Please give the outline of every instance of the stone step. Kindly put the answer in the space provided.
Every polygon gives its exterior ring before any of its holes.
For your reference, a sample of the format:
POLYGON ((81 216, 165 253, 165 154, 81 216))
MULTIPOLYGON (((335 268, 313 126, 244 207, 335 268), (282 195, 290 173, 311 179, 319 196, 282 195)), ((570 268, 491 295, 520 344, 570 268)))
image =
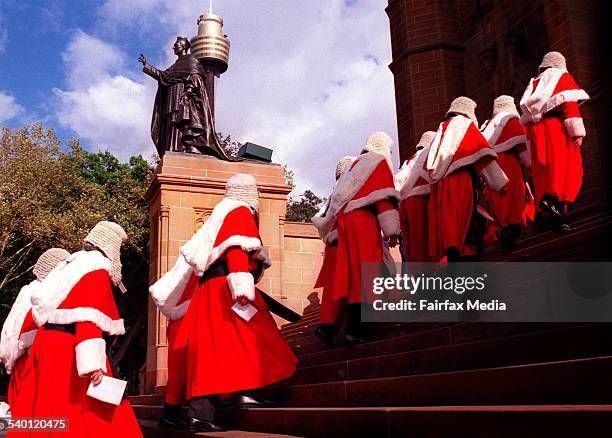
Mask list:
POLYGON ((243 430, 231 430, 224 432, 204 432, 196 433, 185 430, 159 428, 156 420, 138 420, 142 431, 145 438, 169 438, 167 437, 178 438, 211 437, 218 438, 301 438, 294 435, 277 434, 266 432, 255 432, 243 430))
POLYGON ((566 250, 570 249, 574 257, 582 261, 594 260, 592 261, 610 260, 610 247, 599 244, 603 241, 609 241, 612 237, 612 212, 605 211, 580 219, 573 224, 574 229, 569 232, 550 231, 533 236, 520 242, 516 249, 510 252, 498 250, 487 251, 483 257, 483 261, 516 261, 523 260, 536 261, 559 260, 567 261, 566 250), (592 247, 597 250, 591 256, 587 260, 582 252, 592 247))
POLYGON ((347 406, 396 406, 494 404, 607 404, 612 402, 612 357, 581 359, 494 368, 424 374, 397 377, 342 381, 327 383, 281 386, 267 389, 268 398, 281 402, 283 406, 313 407, 318 406, 334 407, 347 406))
MULTIPOLYGON (((256 437, 258 435, 246 435, 246 431, 255 431, 271 437, 290 436, 321 437, 381 437, 439 438, 444 437, 495 438, 539 437, 573 438, 600 437, 606 436, 612 419, 612 405, 577 405, 547 404, 549 405, 449 406, 414 407, 330 408, 321 407, 307 408, 269 408, 234 410, 218 410, 216 420, 220 423, 237 430, 221 434, 196 436, 256 437), (233 433, 244 433, 245 435, 229 435, 233 433)), ((156 429, 151 435, 148 427, 143 429, 146 437, 190 437, 189 433, 156 429)), ((157 407, 157 417, 161 412, 161 407, 157 407)), ((138 413, 140 406, 133 406, 138 413)))
MULTIPOLYGON (((317 365, 366 357, 409 351, 492 338, 553 329, 572 325, 549 323, 464 323, 432 325, 433 329, 410 333, 409 323, 402 327, 409 333, 351 347, 345 347, 330 349, 325 346, 316 352, 306 353, 298 349, 294 349, 299 359, 298 367, 317 365)), ((401 329, 397 334, 405 332, 401 329)), ((418 325, 423 323, 413 323, 418 325)))
POLYGON ((498 367, 503 366, 612 355, 612 325, 589 324, 546 331, 451 345, 348 360, 299 368, 294 376, 287 381, 291 384, 303 384, 390 377, 470 369, 498 367))

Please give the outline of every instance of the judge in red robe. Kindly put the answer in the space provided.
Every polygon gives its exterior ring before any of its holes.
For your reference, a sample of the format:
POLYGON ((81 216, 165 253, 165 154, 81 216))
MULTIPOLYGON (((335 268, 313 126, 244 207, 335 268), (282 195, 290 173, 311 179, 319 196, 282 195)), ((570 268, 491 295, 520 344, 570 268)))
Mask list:
POLYGON ((395 177, 395 187, 400 192, 401 200, 399 210, 404 252, 403 257, 404 262, 424 262, 429 261, 428 250, 428 234, 427 229, 430 186, 429 175, 424 167, 430 145, 436 135, 436 131, 426 131, 421 137, 416 147, 416 152, 412 158, 406 161, 395 177))
POLYGON ((526 195, 524 169, 528 169, 532 165, 526 145, 525 131, 519 120, 519 115, 512 96, 503 95, 498 97, 494 101, 492 118, 484 123, 481 129, 483 135, 491 147, 498 155, 497 161, 509 180, 506 195, 502 196, 489 187, 485 189, 484 196, 489 203, 493 214, 499 227, 499 243, 502 248, 511 249, 515 247, 523 224, 526 204, 526 195))
MULTIPOLYGON (((32 315, 39 328, 31 354, 37 391, 32 410, 28 417, 68 418, 68 432, 58 432, 56 436, 69 437, 143 437, 129 401, 124 400, 118 406, 98 400, 85 394, 90 384, 99 385, 104 375, 112 376, 106 353, 106 344, 102 334, 119 335, 125 332, 123 321, 118 314, 111 288, 111 283, 123 289, 121 278, 120 248, 127 237, 123 229, 116 223, 103 221, 97 224, 84 239, 84 250, 73 254, 50 274, 32 295, 32 315)), ((54 432, 44 436, 55 436, 54 432)))
POLYGON ((522 111, 521 122, 526 126, 529 145, 531 152, 532 172, 536 204, 542 211, 557 222, 562 230, 570 229, 566 214, 567 209, 575 200, 580 190, 583 176, 583 169, 580 149, 586 134, 585 127, 579 111, 578 104, 588 99, 588 94, 576 84, 575 80, 567 70, 564 56, 557 52, 550 52, 545 55, 541 64, 539 76, 531 79, 520 101, 520 106, 522 111))
POLYGON ((195 274, 201 278, 193 295, 176 340, 177 348, 187 348, 187 398, 190 399, 190 428, 195 431, 217 431, 223 428, 213 422, 214 409, 210 401, 211 396, 237 393, 231 399, 240 406, 260 406, 262 401, 251 391, 290 377, 294 373, 297 360, 286 341, 282 336, 263 299, 254 286, 270 263, 259 234, 257 217, 259 200, 255 177, 239 173, 228 180, 224 199, 215 207, 210 217, 190 241, 181 248, 181 253, 195 274), (246 315, 240 316, 236 311, 256 310, 249 320, 246 315))
POLYGON ((466 97, 458 97, 451 104, 444 121, 440 124, 429 150, 426 165, 432 182, 429 206, 429 256, 434 260, 440 260, 446 256, 449 262, 469 258, 478 258, 482 249, 482 239, 484 235, 484 223, 480 223, 482 217, 477 213, 475 188, 479 175, 493 191, 503 191, 509 180, 496 162, 497 156, 476 126, 477 121, 474 111, 477 103, 466 97))
POLYGON ((187 353, 185 345, 179 346, 176 341, 186 312, 190 304, 191 297, 198 286, 200 279, 194 272, 181 254, 174 267, 150 287, 150 293, 153 300, 161 312, 168 320, 167 332, 167 350, 168 354, 167 365, 168 375, 164 403, 163 414, 158 425, 163 428, 175 428, 182 429, 188 427, 183 417, 183 406, 186 402, 187 364, 187 353))
MULTIPOLYGON (((342 299, 337 299, 333 297, 334 277, 337 256, 338 238, 338 232, 336 227, 329 234, 322 239, 325 244, 323 263, 320 271, 314 286, 316 288, 323 288, 320 312, 320 324, 315 331, 315 335, 324 341, 328 346, 333 347, 334 345, 333 341, 339 332, 343 320, 346 307, 346 302, 342 299)), ((336 181, 338 181, 344 172, 351 166, 355 159, 353 156, 344 156, 338 161, 336 169, 336 181)), ((323 209, 327 208, 328 201, 323 209)))
POLYGON ((360 304, 362 300, 361 280, 363 263, 384 263, 383 238, 388 239, 390 246, 395 246, 400 233, 399 215, 397 209, 400 196, 394 186, 393 175, 390 162, 392 140, 387 134, 375 131, 370 137, 350 169, 341 176, 330 198, 328 208, 311 219, 323 238, 336 227, 338 231, 338 246, 333 289, 334 299, 346 299, 348 303, 348 317, 344 341, 348 344, 360 343, 365 341, 361 319, 360 304))
POLYGON ((37 278, 21 289, 3 325, 0 340, 0 360, 4 365, 7 372, 11 377, 8 389, 8 400, 13 416, 23 416, 22 412, 27 412, 31 409, 35 394, 35 389, 31 376, 33 371, 28 360, 28 353, 35 340, 36 333, 38 328, 34 322, 31 310, 31 296, 48 274, 62 262, 70 256, 69 252, 60 248, 51 248, 43 253, 38 259, 32 271, 37 278))

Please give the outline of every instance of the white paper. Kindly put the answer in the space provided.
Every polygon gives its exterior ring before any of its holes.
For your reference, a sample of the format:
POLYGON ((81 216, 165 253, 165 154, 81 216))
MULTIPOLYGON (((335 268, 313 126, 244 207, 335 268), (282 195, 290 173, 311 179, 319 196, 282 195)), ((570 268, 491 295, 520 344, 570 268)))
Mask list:
POLYGON ((121 403, 127 383, 126 381, 104 375, 100 384, 94 387, 93 382, 88 386, 87 395, 91 397, 111 404, 118 405, 121 403))
POLYGON ((258 310, 254 306, 249 303, 243 306, 237 302, 232 306, 232 310, 239 316, 247 322, 256 314, 258 310))

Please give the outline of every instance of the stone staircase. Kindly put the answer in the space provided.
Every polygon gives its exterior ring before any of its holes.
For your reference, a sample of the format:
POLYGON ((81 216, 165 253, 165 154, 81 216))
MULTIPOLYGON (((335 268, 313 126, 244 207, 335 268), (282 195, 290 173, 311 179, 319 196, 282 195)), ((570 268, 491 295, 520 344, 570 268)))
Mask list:
MULTIPOLYGON (((267 389, 267 396, 279 402, 278 407, 243 410, 218 410, 217 421, 237 430, 256 432, 267 436, 345 437, 492 437, 605 436, 612 420, 612 324, 578 323, 551 324, 539 323, 406 323, 373 325, 370 329, 375 341, 354 347, 328 348, 312 334, 318 322, 318 310, 313 310, 300 323, 283 326, 282 331, 300 360, 296 374, 290 379, 267 389)), ((513 253, 490 252, 486 260, 610 260, 612 212, 600 211, 576 220, 574 231, 563 234, 549 232, 525 239, 513 253)), ((158 394, 130 398, 148 436, 184 436, 155 429, 153 420, 159 416, 164 398, 158 394)), ((243 432, 228 432, 209 436, 250 436, 243 432)))

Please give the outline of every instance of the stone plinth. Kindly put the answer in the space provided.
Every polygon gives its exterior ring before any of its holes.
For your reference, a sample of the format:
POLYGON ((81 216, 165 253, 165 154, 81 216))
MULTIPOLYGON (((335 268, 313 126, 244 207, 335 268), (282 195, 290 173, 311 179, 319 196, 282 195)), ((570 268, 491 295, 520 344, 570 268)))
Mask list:
MULTIPOLYGON (((255 177, 260 191, 260 233, 271 258, 272 266, 258 285, 262 289, 278 299, 283 299, 283 268, 284 222, 287 198, 290 188, 286 183, 281 165, 250 162, 232 163, 205 156, 166 152, 158 167, 146 196, 149 205, 150 231, 150 284, 174 266, 180 247, 190 238, 211 213, 215 205, 223 198, 226 181, 236 173, 249 173, 255 177)), ((149 299, 148 312, 147 360, 143 388, 146 394, 163 390, 167 379, 167 362, 166 319, 157 309, 153 302, 149 299)))

